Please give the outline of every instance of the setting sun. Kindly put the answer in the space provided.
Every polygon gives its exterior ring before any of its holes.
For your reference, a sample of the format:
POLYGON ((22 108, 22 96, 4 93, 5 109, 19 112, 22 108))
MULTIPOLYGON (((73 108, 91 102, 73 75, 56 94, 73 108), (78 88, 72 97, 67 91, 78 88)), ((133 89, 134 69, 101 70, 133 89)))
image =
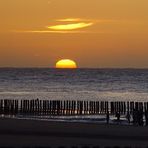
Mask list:
POLYGON ((63 60, 59 60, 56 64, 56 68, 77 68, 77 65, 75 61, 68 59, 61 59, 63 60))

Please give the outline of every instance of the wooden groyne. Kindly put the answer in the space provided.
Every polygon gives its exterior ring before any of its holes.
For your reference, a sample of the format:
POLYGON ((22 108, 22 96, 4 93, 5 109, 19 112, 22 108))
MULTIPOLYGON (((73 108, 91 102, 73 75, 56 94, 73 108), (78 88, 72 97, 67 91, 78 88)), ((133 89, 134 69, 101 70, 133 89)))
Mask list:
POLYGON ((4 100, 0 100, 0 114, 9 115, 15 115, 19 114, 26 115, 103 115, 108 113, 112 115, 116 114, 117 112, 121 115, 126 115, 127 113, 132 114, 134 110, 144 112, 148 111, 148 102, 131 102, 115 101, 111 102, 103 101, 89 101, 69 100, 63 100, 65 101, 59 100, 41 100, 37 99, 33 100, 10 100, 6 99, 4 100))

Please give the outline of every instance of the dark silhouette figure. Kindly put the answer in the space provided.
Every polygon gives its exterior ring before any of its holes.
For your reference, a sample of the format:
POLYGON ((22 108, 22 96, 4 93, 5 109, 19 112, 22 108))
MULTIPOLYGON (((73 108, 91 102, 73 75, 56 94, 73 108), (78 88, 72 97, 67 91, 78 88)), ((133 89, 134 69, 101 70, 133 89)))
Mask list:
POLYGON ((143 118, 143 110, 142 109, 138 110, 134 109, 133 112, 133 124, 136 125, 143 126, 144 123, 143 118))
POLYGON ((129 125, 130 123, 130 121, 131 117, 129 112, 128 111, 126 117, 127 118, 129 125))
POLYGON ((144 122, 143 121, 143 110, 137 110, 137 123, 139 126, 143 126, 144 122))
POLYGON ((143 121, 143 110, 141 110, 143 109, 139 110, 139 125, 142 126, 143 126, 144 122, 143 121))
POLYGON ((106 118, 107 124, 109 124, 109 111, 107 111, 106 118))
POLYGON ((136 125, 138 121, 138 119, 137 110, 133 109, 133 124, 136 125))
POLYGON ((145 125, 148 126, 148 110, 146 110, 145 113, 145 118, 146 122, 145 125))
POLYGON ((117 121, 119 124, 120 120, 120 113, 118 112, 116 112, 117 121))

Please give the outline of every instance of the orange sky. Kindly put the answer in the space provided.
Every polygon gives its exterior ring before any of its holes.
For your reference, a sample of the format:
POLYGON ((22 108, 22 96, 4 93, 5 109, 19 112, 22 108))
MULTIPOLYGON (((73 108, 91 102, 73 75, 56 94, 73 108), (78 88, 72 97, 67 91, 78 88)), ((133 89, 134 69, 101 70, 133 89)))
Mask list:
POLYGON ((148 67, 148 0, 1 0, 0 9, 0 67, 54 67, 57 60, 62 59, 62 58, 75 60, 79 67, 101 68, 104 67, 117 67, 122 68, 126 67, 141 68, 148 67))

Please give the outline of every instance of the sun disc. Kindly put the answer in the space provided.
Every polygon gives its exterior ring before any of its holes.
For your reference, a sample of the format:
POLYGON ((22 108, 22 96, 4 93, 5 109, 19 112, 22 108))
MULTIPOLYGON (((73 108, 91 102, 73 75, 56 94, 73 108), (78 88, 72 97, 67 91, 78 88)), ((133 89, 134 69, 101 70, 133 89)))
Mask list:
POLYGON ((68 59, 64 59, 57 61, 56 66, 56 68, 77 68, 77 65, 75 61, 68 59))

